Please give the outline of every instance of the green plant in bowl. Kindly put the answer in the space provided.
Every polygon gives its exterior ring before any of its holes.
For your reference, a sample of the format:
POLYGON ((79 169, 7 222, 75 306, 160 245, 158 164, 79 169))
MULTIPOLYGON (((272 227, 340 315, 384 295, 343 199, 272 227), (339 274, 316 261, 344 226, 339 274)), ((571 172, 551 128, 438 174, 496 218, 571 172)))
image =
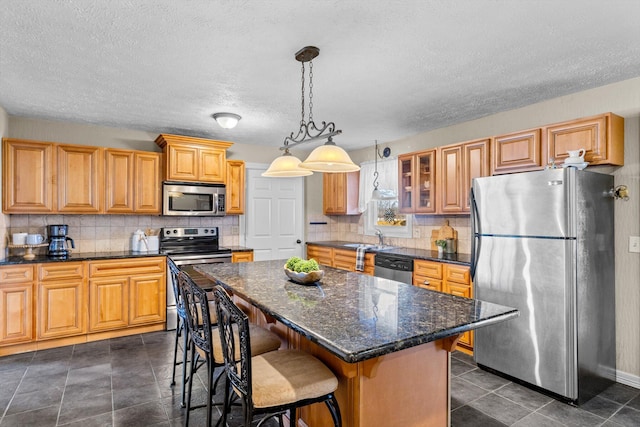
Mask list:
POLYGON ((304 260, 298 257, 291 257, 286 263, 284 267, 285 274, 293 281, 300 284, 311 284, 321 280, 324 274, 324 271, 320 269, 319 265, 315 259, 304 260))

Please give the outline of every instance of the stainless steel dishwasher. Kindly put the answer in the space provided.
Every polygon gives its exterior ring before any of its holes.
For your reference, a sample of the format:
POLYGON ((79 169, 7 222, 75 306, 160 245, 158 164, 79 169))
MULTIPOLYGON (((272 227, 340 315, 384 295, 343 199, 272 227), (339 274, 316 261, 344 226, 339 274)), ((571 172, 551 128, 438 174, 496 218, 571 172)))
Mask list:
POLYGON ((413 259, 386 253, 377 252, 375 256, 375 261, 374 276, 393 280, 409 284, 412 284, 413 266, 413 259))

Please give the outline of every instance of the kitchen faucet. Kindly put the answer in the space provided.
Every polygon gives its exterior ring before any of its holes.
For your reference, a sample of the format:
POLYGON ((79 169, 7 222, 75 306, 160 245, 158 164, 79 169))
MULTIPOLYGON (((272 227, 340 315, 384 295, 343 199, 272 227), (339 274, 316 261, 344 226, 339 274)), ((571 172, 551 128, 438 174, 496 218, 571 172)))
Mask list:
POLYGON ((384 237, 382 232, 380 229, 376 228, 375 231, 375 235, 377 235, 379 239, 379 246, 384 246, 384 237))

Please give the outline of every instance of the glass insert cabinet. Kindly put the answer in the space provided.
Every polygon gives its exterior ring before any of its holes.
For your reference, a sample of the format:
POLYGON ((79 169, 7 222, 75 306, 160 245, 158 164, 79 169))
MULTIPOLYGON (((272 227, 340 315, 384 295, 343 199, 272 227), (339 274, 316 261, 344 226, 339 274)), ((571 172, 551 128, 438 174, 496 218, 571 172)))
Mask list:
POLYGON ((404 155, 398 157, 399 189, 399 211, 402 213, 436 213, 435 198, 435 160, 436 150, 428 150, 404 155))

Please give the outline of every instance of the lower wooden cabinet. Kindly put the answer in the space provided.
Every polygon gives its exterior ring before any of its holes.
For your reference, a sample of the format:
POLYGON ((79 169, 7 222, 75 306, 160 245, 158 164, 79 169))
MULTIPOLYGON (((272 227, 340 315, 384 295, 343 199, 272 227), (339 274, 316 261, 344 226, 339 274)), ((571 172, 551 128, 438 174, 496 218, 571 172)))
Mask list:
POLYGON ((30 342, 34 339, 34 328, 33 321, 34 265, 23 266, 14 266, 0 267, 0 346, 30 342))
POLYGON ((232 255, 232 261, 233 263, 242 262, 252 262, 254 259, 253 255, 253 251, 246 251, 242 252, 233 252, 232 255))
POLYGON ((37 317, 37 339, 45 339, 67 337, 87 333, 87 282, 85 276, 84 262, 64 262, 58 263, 38 264, 37 317))
MULTIPOLYGON (((473 298, 469 267, 461 265, 423 260, 414 260, 413 285, 426 288, 432 290, 468 298, 473 298)), ((473 352, 473 332, 469 331, 462 334, 459 340, 457 349, 467 353, 473 352)))
POLYGON ((166 300, 165 257, 160 257, 126 259, 90 262, 89 267, 90 308, 89 317, 90 331, 110 330, 162 322, 166 321, 166 300))
MULTIPOLYGON (((320 264, 344 270, 352 271, 356 272, 356 251, 349 249, 341 249, 315 245, 307 245, 307 258, 313 258, 320 264)), ((358 271, 364 274, 373 275, 375 266, 375 254, 370 252, 365 253, 364 264, 364 271, 358 271)))
POLYGON ((119 328, 123 328, 128 326, 129 297, 128 290, 128 277, 116 277, 114 278, 103 278, 93 279, 89 281, 89 292, 90 296, 89 313, 89 331, 109 330, 119 328))

